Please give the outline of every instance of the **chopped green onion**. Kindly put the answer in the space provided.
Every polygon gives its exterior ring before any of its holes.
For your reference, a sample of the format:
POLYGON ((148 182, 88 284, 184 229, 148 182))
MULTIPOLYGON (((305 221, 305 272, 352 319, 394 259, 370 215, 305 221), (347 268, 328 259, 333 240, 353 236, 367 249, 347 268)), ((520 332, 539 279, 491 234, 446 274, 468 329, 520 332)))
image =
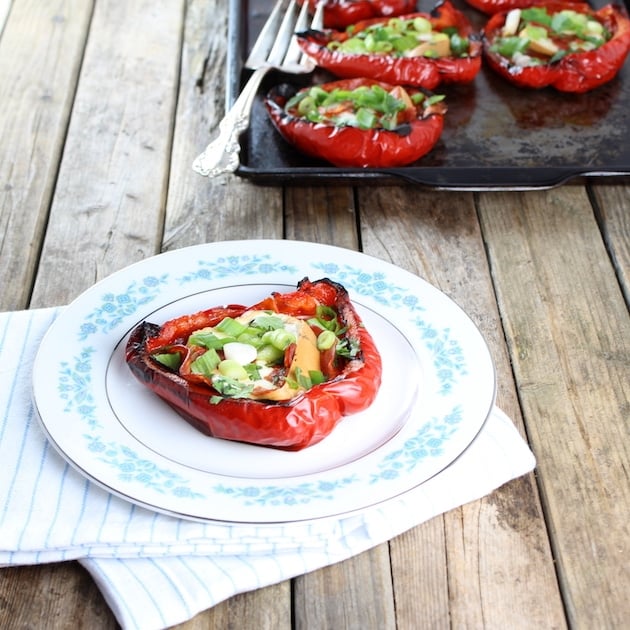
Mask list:
POLYGON ((370 129, 374 127, 376 122, 376 116, 373 112, 368 109, 364 108, 359 108, 356 113, 356 117, 359 128, 370 129))
POLYGON ((550 26, 551 22, 551 18, 548 13, 546 7, 533 7, 529 8, 526 8, 521 11, 521 20, 526 23, 530 22, 534 22, 539 24, 544 25, 550 26))
POLYGON ((421 92, 418 92, 411 95, 411 99, 413 103, 417 105, 421 103, 425 99, 425 95, 421 92))
POLYGON ((219 362, 217 367, 220 375, 224 376, 231 379, 240 380, 247 379, 247 372, 243 366, 239 362, 232 359, 225 359, 219 362))
MULTIPOLYGON (((421 44, 434 41, 442 36, 451 36, 458 31, 455 27, 447 27, 443 30, 435 30, 430 20, 421 16, 413 18, 393 18, 384 23, 380 21, 370 25, 358 32, 353 28, 346 29, 347 38, 342 41, 334 40, 328 43, 327 47, 331 50, 339 51, 346 54, 391 54, 395 56, 402 56, 415 49, 421 44)), ((449 56, 466 56, 468 52, 468 41, 464 38, 460 38, 461 46, 455 50, 451 47, 449 56)))
POLYGON ((190 366, 191 373, 200 374, 209 377, 211 376, 217 367, 221 359, 215 349, 210 349, 193 361, 190 366))
POLYGON ((432 32, 432 26, 431 22, 427 19, 421 16, 413 19, 413 28, 419 33, 424 34, 432 32))
POLYGON ((330 349, 337 341, 337 336, 333 331, 329 330, 325 330, 319 334, 317 338, 317 346, 318 350, 322 351, 330 349))
POLYGON ((257 360, 265 364, 269 365, 273 365, 282 362, 284 358, 284 352, 276 347, 270 344, 266 344, 258 348, 257 355, 257 360))
POLYGON ((455 32, 450 37, 450 45, 451 51, 454 56, 461 57, 466 56, 468 52, 469 46, 469 40, 455 32))
POLYGON ((230 317, 225 317, 214 329, 236 338, 246 330, 247 326, 230 317))
POLYGON ((233 336, 225 335, 217 336, 211 329, 202 329, 194 332, 188 339, 188 344, 208 348, 221 349, 225 343, 236 340, 233 336))
POLYGON ((152 355, 153 360, 154 359, 163 365, 175 371, 178 369, 181 364, 181 356, 177 353, 160 353, 152 355))
POLYGON ((309 372, 309 376, 312 383, 314 385, 320 384, 326 382, 326 378, 322 372, 318 370, 310 370, 309 372))
POLYGON ((294 373, 295 378, 295 382, 291 381, 289 384, 293 389, 297 389, 299 387, 305 390, 309 390, 313 384, 309 375, 304 374, 301 368, 297 367, 294 373))
POLYGON ((318 305, 316 308, 316 317, 322 328, 335 332, 339 327, 337 312, 333 308, 323 305, 318 305))
POLYGON ((245 332, 238 336, 237 340, 238 342, 248 344, 258 348, 263 344, 262 337, 262 333, 261 329, 257 329, 250 326, 245 332))
POLYGON ((263 343, 270 344, 279 350, 284 351, 287 347, 293 343, 296 343, 296 338, 294 334, 283 328, 281 329, 276 329, 265 332, 262 338, 263 343))

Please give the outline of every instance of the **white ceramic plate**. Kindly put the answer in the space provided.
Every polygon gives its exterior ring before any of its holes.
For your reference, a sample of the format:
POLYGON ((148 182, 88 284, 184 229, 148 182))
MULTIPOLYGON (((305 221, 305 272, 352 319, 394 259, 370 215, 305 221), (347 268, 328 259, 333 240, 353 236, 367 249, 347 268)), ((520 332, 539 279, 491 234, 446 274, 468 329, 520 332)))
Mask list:
POLYGON ((33 380, 35 404, 48 437, 66 459, 82 473, 115 494, 149 508, 187 518, 232 522, 269 523, 316 519, 349 513, 388 500, 417 486, 445 468, 465 450, 481 428, 494 403, 495 374, 488 348, 474 324, 454 302, 423 280, 388 263, 349 250, 305 242, 261 240, 220 242, 173 251, 139 262, 99 282, 70 304, 49 329, 35 358, 33 380), (159 324, 179 315, 227 303, 253 304, 274 291, 290 291, 305 275, 314 280, 325 277, 344 284, 383 358, 383 381, 375 402, 364 412, 345 418, 324 441, 296 453, 215 439, 199 433, 133 377, 125 364, 124 349, 130 330, 145 319, 159 324))

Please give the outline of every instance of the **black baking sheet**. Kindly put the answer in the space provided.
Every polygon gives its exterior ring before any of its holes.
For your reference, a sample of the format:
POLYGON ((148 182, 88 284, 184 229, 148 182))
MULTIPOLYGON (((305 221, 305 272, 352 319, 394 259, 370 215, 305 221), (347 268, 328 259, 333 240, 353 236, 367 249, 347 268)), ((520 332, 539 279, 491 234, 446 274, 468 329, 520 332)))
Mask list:
MULTIPOLYGON (((439 86, 434 92, 445 94, 448 106, 442 137, 431 152, 408 167, 389 169, 360 169, 338 168, 302 155, 287 144, 274 129, 264 108, 262 97, 273 84, 285 82, 300 84, 330 80, 330 76, 319 71, 308 77, 271 73, 263 82, 253 108, 250 127, 241 137, 241 164, 236 174, 261 184, 374 183, 417 183, 441 189, 468 190, 549 188, 576 178, 630 174, 630 57, 617 77, 610 83, 585 94, 562 94, 552 89, 526 90, 514 87, 484 67, 471 85, 439 86)), ((242 65, 273 4, 273 0, 230 0, 227 103, 231 106, 250 73, 242 65)), ((453 3, 464 11, 479 29, 488 18, 459 0, 453 3)), ((434 4, 419 0, 418 10, 429 10, 434 4)), ((596 8, 608 2, 597 0, 591 3, 596 8)))

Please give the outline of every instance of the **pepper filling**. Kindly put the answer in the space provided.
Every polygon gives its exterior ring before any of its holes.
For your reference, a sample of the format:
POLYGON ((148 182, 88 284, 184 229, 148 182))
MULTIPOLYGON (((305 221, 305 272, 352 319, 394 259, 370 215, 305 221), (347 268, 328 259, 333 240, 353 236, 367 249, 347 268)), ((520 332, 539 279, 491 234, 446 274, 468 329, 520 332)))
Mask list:
POLYGON ((285 401, 292 399, 316 385, 327 381, 341 373, 347 361, 357 356, 360 349, 357 341, 346 336, 336 311, 329 307, 319 306, 315 317, 306 319, 270 311, 254 310, 247 311, 237 318, 226 317, 215 326, 199 329, 190 334, 183 348, 177 345, 161 349, 152 354, 153 359, 182 376, 205 382, 217 392, 209 399, 214 404, 225 398, 245 398, 258 400, 285 401))
POLYGON ((506 16, 505 23, 501 31, 491 44, 490 50, 508 59, 516 66, 525 67, 552 63, 561 59, 568 54, 586 52, 595 50, 611 39, 611 34, 602 23, 592 16, 569 9, 550 14, 546 7, 533 7, 526 9, 512 9, 506 16))
POLYGON ((349 126, 364 129, 377 129, 394 130, 404 124, 409 123, 430 113, 431 106, 443 100, 443 95, 428 96, 419 91, 409 92, 399 85, 388 91, 376 84, 368 86, 361 86, 354 89, 345 89, 335 88, 329 91, 317 86, 304 89, 295 94, 285 105, 285 111, 290 115, 308 120, 309 122, 341 127, 349 126))
POLYGON ((355 34, 353 25, 345 30, 350 35, 345 41, 332 41, 328 43, 327 47, 332 50, 347 54, 367 54, 388 55, 398 57, 423 57, 432 58, 455 57, 459 58, 468 56, 469 46, 469 40, 459 34, 457 28, 451 27, 440 30, 434 30, 432 23, 421 15, 410 19, 393 18, 386 22, 371 25, 355 34))

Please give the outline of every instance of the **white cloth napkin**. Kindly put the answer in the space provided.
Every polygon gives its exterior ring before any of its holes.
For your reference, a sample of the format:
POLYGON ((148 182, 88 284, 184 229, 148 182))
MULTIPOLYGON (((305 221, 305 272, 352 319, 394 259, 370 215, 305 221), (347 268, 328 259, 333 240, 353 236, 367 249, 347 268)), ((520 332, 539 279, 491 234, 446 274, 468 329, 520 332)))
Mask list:
POLYGON ((472 445, 444 471, 410 492, 362 512, 344 517, 311 522, 276 525, 221 524, 189 521, 143 509, 110 494, 74 471, 47 441, 37 419, 31 401, 31 366, 41 338, 61 309, 42 309, 0 314, 0 460, 3 474, 0 478, 0 566, 31 564, 77 559, 91 572, 122 627, 141 630, 164 628, 186 620, 234 594, 273 584, 345 559, 377 545, 437 515, 488 494, 507 481, 533 470, 535 459, 508 417, 496 407, 472 445))

